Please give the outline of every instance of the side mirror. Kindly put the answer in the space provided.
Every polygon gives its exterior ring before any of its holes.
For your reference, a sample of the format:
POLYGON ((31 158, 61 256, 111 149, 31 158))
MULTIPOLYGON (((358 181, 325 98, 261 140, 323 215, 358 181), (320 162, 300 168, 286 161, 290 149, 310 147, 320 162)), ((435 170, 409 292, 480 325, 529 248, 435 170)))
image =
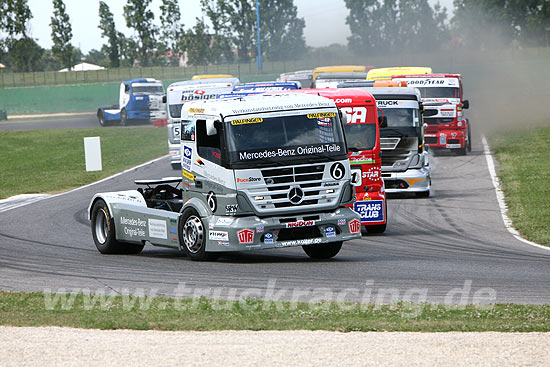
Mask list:
POLYGON ((463 109, 469 109, 469 100, 464 100, 462 104, 463 104, 463 109))
POLYGON ((362 171, 360 166, 351 166, 351 182, 352 186, 357 187, 361 186, 362 184, 362 171))
POLYGON ((207 136, 212 136, 217 134, 216 120, 211 119, 207 119, 209 120, 206 120, 206 130, 207 136))
POLYGON ((378 119, 378 123, 380 128, 386 128, 387 126, 387 116, 379 116, 378 119))
POLYGON ((439 112, 439 110, 437 109, 424 109, 422 113, 424 117, 428 117, 437 115, 439 112))
POLYGON ((164 105, 167 101, 167 96, 165 95, 163 95, 162 99, 162 103, 164 103, 164 105))

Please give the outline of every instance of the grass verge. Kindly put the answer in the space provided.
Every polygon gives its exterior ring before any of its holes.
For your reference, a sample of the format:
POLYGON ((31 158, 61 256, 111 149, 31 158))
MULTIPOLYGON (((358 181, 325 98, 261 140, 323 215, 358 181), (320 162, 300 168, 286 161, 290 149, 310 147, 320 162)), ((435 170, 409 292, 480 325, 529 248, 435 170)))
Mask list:
POLYGON ((108 128, 57 130, 6 131, 0 131, 0 195, 0 199, 14 195, 63 191, 87 184, 167 153, 166 129, 162 128, 144 127, 132 127, 128 128, 108 128), (103 171, 89 172, 85 170, 84 146, 83 137, 100 136, 101 142, 103 171))
POLYGON ((483 306, 457 306, 401 303, 389 305, 326 303, 298 303, 254 300, 228 301, 204 299, 174 299, 159 297, 103 296, 81 294, 75 295, 63 295, 43 293, 14 293, 0 291, 0 326, 57 326, 105 329, 168 330, 319 330, 342 331, 411 331, 434 332, 461 331, 490 331, 515 332, 550 331, 550 305, 524 305, 502 304, 483 306))
POLYGON ((513 222, 514 227, 527 239, 546 246, 550 246, 550 184, 548 180, 550 176, 550 126, 532 128, 525 131, 502 133, 495 135, 491 138, 491 147, 498 162, 497 173, 500 179, 505 196, 505 200, 508 207, 508 215, 513 222))

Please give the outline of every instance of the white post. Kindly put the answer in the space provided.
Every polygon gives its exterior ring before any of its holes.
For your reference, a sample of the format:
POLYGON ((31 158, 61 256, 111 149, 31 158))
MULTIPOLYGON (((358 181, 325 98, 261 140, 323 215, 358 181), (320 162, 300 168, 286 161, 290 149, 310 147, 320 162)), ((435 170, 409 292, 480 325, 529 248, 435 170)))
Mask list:
POLYGON ((86 171, 101 171, 102 169, 101 149, 100 144, 100 137, 85 137, 84 140, 85 160, 86 164, 86 171))

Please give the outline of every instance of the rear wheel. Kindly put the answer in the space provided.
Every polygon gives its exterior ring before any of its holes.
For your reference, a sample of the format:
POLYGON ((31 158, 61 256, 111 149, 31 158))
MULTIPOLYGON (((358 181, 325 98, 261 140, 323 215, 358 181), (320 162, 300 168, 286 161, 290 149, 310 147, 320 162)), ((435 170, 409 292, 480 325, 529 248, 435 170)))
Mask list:
POLYGON ((127 125, 128 119, 127 111, 123 108, 120 113, 120 124, 121 126, 125 126, 127 125))
POLYGON ((97 249, 101 254, 137 254, 141 252, 145 244, 133 244, 123 243, 116 240, 115 231, 115 226, 114 221, 105 202, 100 199, 94 205, 92 209, 91 222, 92 236, 97 249))
POLYGON ((321 259, 327 259, 336 256, 339 252, 342 246, 343 242, 342 241, 336 242, 316 244, 311 245, 303 246, 302 247, 304 251, 310 258, 321 259))
POLYGON ((193 260, 198 261, 214 260, 219 256, 216 253, 206 252, 206 242, 207 230, 196 210, 192 208, 187 208, 183 213, 178 227, 179 231, 180 243, 182 243, 184 252, 193 260))

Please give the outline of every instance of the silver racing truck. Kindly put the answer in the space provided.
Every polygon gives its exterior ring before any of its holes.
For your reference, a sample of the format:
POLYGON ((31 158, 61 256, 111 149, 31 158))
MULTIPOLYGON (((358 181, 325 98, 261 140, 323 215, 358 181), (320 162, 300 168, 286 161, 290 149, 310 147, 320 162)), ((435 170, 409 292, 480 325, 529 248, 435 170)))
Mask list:
POLYGON ((94 242, 101 253, 139 253, 146 243, 182 250, 193 260, 210 260, 225 251, 237 251, 299 246, 312 258, 331 258, 340 251, 343 241, 360 238, 360 216, 344 205, 354 202, 353 185, 360 185, 360 175, 353 175, 350 168, 340 113, 333 101, 314 95, 262 95, 225 100, 192 101, 183 105, 181 115, 181 151, 182 177, 135 181, 141 187, 136 190, 95 194, 88 209, 94 242))

